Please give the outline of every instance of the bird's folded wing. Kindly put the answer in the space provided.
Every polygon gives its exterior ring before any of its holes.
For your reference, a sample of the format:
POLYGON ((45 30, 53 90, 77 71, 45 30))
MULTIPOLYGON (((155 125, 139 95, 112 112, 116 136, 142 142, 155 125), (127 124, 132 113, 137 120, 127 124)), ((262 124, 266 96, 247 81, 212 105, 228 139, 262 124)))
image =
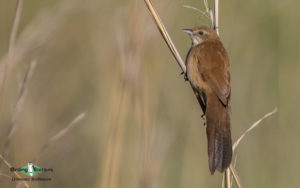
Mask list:
POLYGON ((229 59, 227 53, 220 41, 206 41, 196 47, 200 48, 197 54, 197 60, 199 61, 198 65, 198 69, 201 75, 203 80, 208 83, 208 84, 216 94, 220 100, 223 104, 223 105, 227 106, 230 96, 231 91, 230 84, 230 68, 229 59))

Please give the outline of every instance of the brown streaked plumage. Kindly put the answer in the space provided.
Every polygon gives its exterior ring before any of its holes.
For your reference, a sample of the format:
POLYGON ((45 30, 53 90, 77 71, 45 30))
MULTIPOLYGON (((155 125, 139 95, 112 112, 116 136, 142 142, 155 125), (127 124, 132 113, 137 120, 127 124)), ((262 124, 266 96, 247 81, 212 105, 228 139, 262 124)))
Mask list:
POLYGON ((192 40, 192 46, 188 53, 186 60, 187 72, 186 78, 188 79, 192 87, 205 116, 206 116, 206 121, 207 127, 206 127, 208 146, 209 168, 212 175, 216 170, 222 172, 230 165, 232 157, 232 146, 230 126, 230 96, 231 92, 230 81, 230 68, 229 59, 226 51, 220 39, 214 30, 202 26, 185 30, 183 31, 189 34, 192 40))

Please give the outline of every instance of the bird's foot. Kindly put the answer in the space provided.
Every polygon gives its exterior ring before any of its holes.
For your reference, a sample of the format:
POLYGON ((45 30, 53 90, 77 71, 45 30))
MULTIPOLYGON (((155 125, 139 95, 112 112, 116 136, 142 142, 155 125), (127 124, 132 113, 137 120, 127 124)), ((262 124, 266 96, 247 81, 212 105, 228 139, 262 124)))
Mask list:
POLYGON ((185 82, 186 81, 188 81, 187 73, 184 73, 182 70, 181 75, 185 74, 184 75, 185 82))
POLYGON ((204 126, 206 126, 206 121, 205 114, 202 114, 201 117, 202 118, 204 122, 204 126))

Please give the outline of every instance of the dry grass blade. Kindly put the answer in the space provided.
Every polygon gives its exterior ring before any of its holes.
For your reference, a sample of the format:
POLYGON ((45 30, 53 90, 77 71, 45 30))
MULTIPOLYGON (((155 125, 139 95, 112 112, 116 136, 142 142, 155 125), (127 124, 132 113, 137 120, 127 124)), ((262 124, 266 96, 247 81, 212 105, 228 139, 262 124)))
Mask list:
POLYGON ((209 13, 209 8, 208 1, 207 0, 203 0, 204 5, 207 13, 208 11, 209 13))
POLYGON ((13 115, 12 116, 12 122, 14 123, 18 114, 20 111, 24 102, 24 99, 26 95, 27 91, 27 89, 26 89, 30 80, 31 80, 33 74, 36 66, 36 62, 34 59, 30 64, 29 68, 27 72, 21 85, 20 86, 18 98, 14 111, 13 115))
POLYGON ((243 187, 239 178, 235 169, 232 165, 230 165, 228 171, 230 169, 231 174, 232 173, 236 183, 239 188, 243 188, 243 187))
MULTIPOLYGON (((9 169, 13 167, 12 166, 0 153, 0 158, 9 169)), ((30 186, 24 181, 22 181, 24 185, 26 188, 30 188, 30 186)), ((17 171, 14 171, 14 173, 18 178, 22 178, 18 173, 17 171)))
MULTIPOLYGON (((215 29, 215 23, 212 9, 209 9, 209 17, 211 25, 211 28, 214 29, 215 29)), ((218 32, 217 34, 219 35, 218 32)))
MULTIPOLYGON (((206 14, 208 14, 208 17, 210 21, 211 27, 212 28, 214 29, 215 27, 215 23, 214 19, 213 12, 209 7, 208 2, 207 0, 203 0, 204 6, 205 6, 206 14)), ((217 33, 218 35, 220 34, 218 33, 217 33)))
POLYGON ((22 11, 23 4, 23 0, 18 0, 17 3, 17 8, 16 8, 14 20, 12 29, 10 37, 9 45, 9 49, 8 52, 10 56, 12 55, 15 42, 17 32, 19 24, 22 11))
POLYGON ((233 151, 235 150, 241 141, 245 136, 246 134, 259 125, 261 121, 262 121, 266 118, 272 115, 277 112, 277 106, 273 111, 266 114, 260 119, 258 120, 249 127, 237 140, 233 145, 233 151))
POLYGON ((177 61, 183 72, 186 73, 186 68, 185 64, 176 48, 169 35, 157 12, 154 8, 150 0, 144 0, 158 28, 165 41, 167 44, 173 55, 177 61))
MULTIPOLYGON (((8 51, 8 55, 9 59, 13 56, 15 40, 16 40, 16 36, 20 20, 23 4, 23 0, 18 0, 13 23, 12 30, 10 36, 8 51)), ((5 61, 4 64, 3 76, 2 77, 0 91, 0 116, 1 114, 2 105, 5 91, 5 89, 6 81, 8 69, 8 65, 9 61, 5 61)))
POLYGON ((0 176, 1 176, 11 179, 12 177, 8 175, 1 173, 0 172, 0 176))
POLYGON ((29 82, 30 81, 33 74, 34 70, 36 66, 36 61, 32 61, 24 79, 21 85, 19 90, 18 99, 14 108, 11 120, 11 126, 6 139, 4 146, 4 150, 3 155, 4 157, 7 156, 8 150, 10 143, 10 142, 17 127, 16 120, 17 116, 22 108, 27 91, 27 87, 29 82))
POLYGON ((28 55, 32 52, 37 49, 48 41, 55 31, 61 26, 68 20, 70 14, 74 12, 79 3, 79 0, 63 0, 51 9, 45 9, 42 11, 27 25, 20 34, 18 38, 15 42, 13 50, 13 56, 11 57, 7 54, 3 56, 0 60, 0 67, 1 75, 4 70, 4 65, 8 65, 6 70, 7 74, 20 62, 24 59, 26 55, 28 55))
MULTIPOLYGON (((55 135, 48 140, 48 141, 42 148, 39 155, 37 157, 39 157, 42 152, 52 143, 57 141, 58 140, 71 130, 71 128, 72 128, 80 121, 86 116, 86 112, 84 112, 80 114, 74 119, 64 128, 55 135)), ((36 162, 38 158, 36 158, 34 161, 36 162)))
MULTIPOLYGON (((235 168, 237 160, 237 153, 236 156, 234 160, 233 168, 235 168)), ((231 175, 231 183, 230 187, 232 187, 232 184, 233 180, 232 182, 233 178, 233 175, 231 175)))
MULTIPOLYGON (((216 29, 217 28, 215 24, 215 23, 217 24, 219 24, 215 22, 213 12, 211 8, 210 10, 207 0, 203 0, 204 5, 205 7, 205 11, 203 11, 199 9, 192 6, 186 5, 183 6, 183 7, 195 10, 195 11, 199 12, 207 18, 209 19, 211 26, 211 28, 215 29, 217 33, 219 36, 219 31, 217 30, 216 29)), ((218 14, 219 13, 215 13, 216 17, 218 14)))
MULTIPOLYGON (((277 108, 276 107, 273 111, 266 114, 260 119, 250 126, 239 138, 233 145, 233 151, 235 150, 241 141, 245 136, 245 135, 253 129, 258 126, 261 121, 277 112, 277 108)), ((227 174, 229 174, 229 182, 230 180, 230 174, 229 170, 230 168, 231 173, 232 173, 236 183, 237 183, 238 187, 241 188, 243 187, 239 178, 233 166, 231 164, 230 166, 229 169, 226 170, 226 180, 227 178, 227 174)), ((231 187, 230 183, 229 186, 227 183, 227 188, 231 187)))
MULTIPOLYGON (((259 125, 259 123, 265 119, 266 118, 272 115, 277 112, 277 108, 276 107, 273 111, 266 114, 260 119, 250 126, 239 138, 233 145, 233 151, 235 150, 241 141, 246 135, 246 134, 259 125)), ((243 187, 237 174, 233 166, 231 164, 229 168, 228 170, 227 168, 226 172, 230 173, 229 169, 230 169, 231 173, 232 173, 236 183, 237 183, 238 187, 241 188, 243 187)), ((232 186, 231 185, 227 186, 228 188, 232 186)), ((230 176, 230 174, 229 173, 229 178, 230 176)))
POLYGON ((183 7, 194 10, 201 13, 202 15, 208 18, 209 18, 208 15, 208 13, 197 8, 189 5, 183 5, 183 7))

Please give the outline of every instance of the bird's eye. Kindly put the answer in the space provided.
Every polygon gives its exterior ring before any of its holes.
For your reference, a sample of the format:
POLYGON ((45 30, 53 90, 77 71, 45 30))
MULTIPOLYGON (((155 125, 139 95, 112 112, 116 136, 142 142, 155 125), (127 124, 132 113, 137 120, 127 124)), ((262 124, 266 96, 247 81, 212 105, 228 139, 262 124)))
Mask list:
POLYGON ((199 34, 202 35, 205 33, 203 31, 199 31, 199 34))

